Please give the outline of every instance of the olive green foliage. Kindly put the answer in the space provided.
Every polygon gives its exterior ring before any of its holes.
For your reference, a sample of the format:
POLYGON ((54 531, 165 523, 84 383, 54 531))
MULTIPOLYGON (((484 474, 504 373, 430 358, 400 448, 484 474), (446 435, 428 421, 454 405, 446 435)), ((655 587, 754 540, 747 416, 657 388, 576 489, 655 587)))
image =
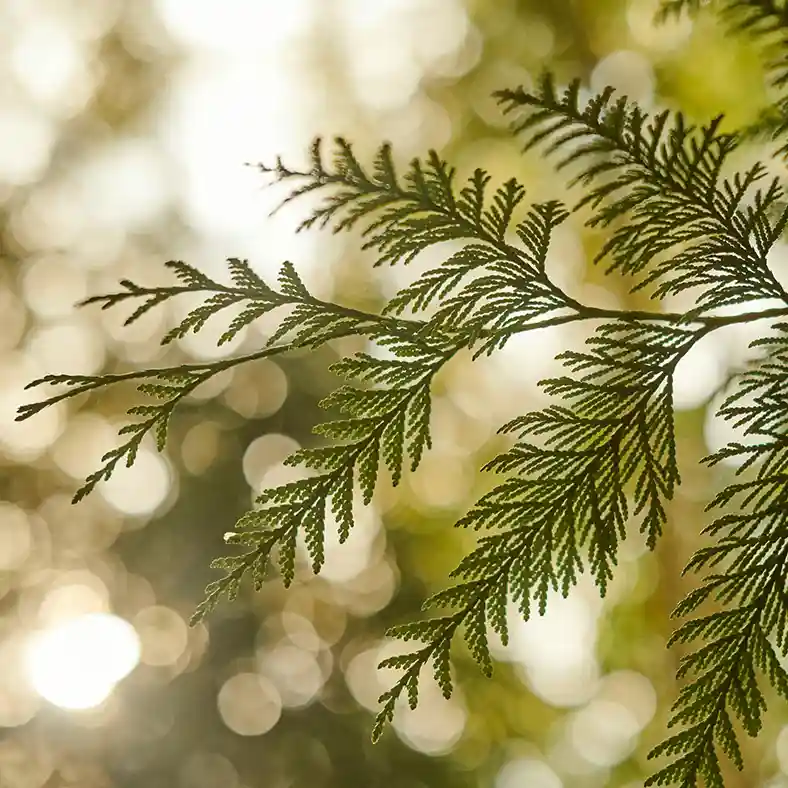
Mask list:
MULTIPOLYGON (((503 90, 496 97, 527 149, 539 145, 585 194, 576 206, 591 227, 610 228, 597 260, 658 300, 689 291, 695 302, 686 312, 622 311, 585 306, 565 293, 551 278, 546 263, 552 235, 569 214, 557 201, 527 203, 525 187, 514 178, 495 188, 481 169, 460 184, 453 169, 434 152, 399 173, 387 145, 365 167, 345 140, 337 140, 328 158, 317 141, 304 171, 278 161, 261 172, 290 188, 285 203, 305 195, 325 195, 300 227, 327 226, 335 232, 358 228, 377 265, 406 265, 429 247, 452 241, 450 255, 398 292, 377 315, 316 299, 286 262, 275 288, 263 281, 244 260, 228 260, 229 284, 214 281, 184 262, 168 263, 179 283, 151 289, 125 280, 117 293, 87 300, 107 308, 127 302, 137 305, 127 323, 182 293, 203 293, 206 299, 163 339, 167 343, 201 329, 209 318, 232 307, 223 343, 260 316, 281 311, 279 326, 262 351, 217 362, 98 377, 49 376, 33 384, 64 384, 64 391, 20 411, 25 419, 53 402, 129 379, 153 402, 132 407, 123 442, 75 495, 76 501, 113 473, 120 462, 132 464, 143 437, 151 431, 163 449, 170 415, 182 399, 209 378, 235 365, 352 335, 364 337, 377 350, 342 359, 332 369, 348 382, 321 403, 340 417, 317 426, 322 444, 297 451, 286 462, 305 471, 300 479, 263 491, 257 507, 243 516, 225 539, 245 548, 213 562, 225 574, 210 584, 193 620, 207 616, 224 593, 233 599, 246 575, 260 588, 272 555, 287 586, 295 579, 298 537, 303 538, 314 572, 320 572, 329 522, 344 542, 353 527, 354 491, 369 504, 384 468, 395 486, 430 447, 431 383, 440 369, 463 349, 475 358, 497 352, 516 334, 569 322, 593 323, 585 350, 562 353, 566 374, 541 383, 553 403, 501 427, 515 442, 485 467, 506 476, 456 524, 484 533, 453 573, 454 585, 428 599, 423 607, 443 614, 395 627, 388 634, 414 644, 414 649, 383 661, 400 676, 383 696, 373 736, 379 738, 401 695, 415 708, 424 666, 429 665, 446 698, 453 692, 449 649, 460 635, 486 675, 493 672, 488 633, 507 643, 507 612, 512 602, 524 618, 544 612, 551 588, 567 594, 581 573, 590 573, 603 596, 615 570, 620 543, 634 527, 653 549, 666 525, 666 504, 679 482, 674 431, 673 374, 679 361, 708 333, 735 323, 766 321, 758 361, 742 373, 720 413, 750 438, 706 459, 711 464, 736 457, 741 481, 724 488, 708 506, 720 514, 706 529, 710 542, 690 560, 687 570, 702 573, 698 584, 674 612, 684 619, 672 640, 690 645, 678 672, 684 683, 670 724, 680 727, 651 754, 669 757, 647 784, 722 787, 721 754, 742 767, 736 724, 753 737, 761 728, 767 685, 788 700, 788 674, 782 665, 788 653, 788 410, 783 396, 788 375, 788 324, 767 322, 788 315, 788 295, 767 265, 767 256, 788 222, 785 190, 761 162, 735 173, 729 163, 743 136, 721 131, 721 118, 695 128, 678 113, 648 114, 610 89, 584 101, 577 81, 562 91, 546 76, 536 90, 503 90), (766 298, 774 307, 759 311, 747 305, 766 298)), ((729 0, 719 5, 735 27, 766 36, 768 46, 788 28, 785 3, 729 0)), ((665 2, 663 16, 695 9, 701 2, 665 2)), ((788 81, 785 57, 770 66, 778 89, 788 81)), ((771 133, 785 131, 784 114, 771 133)))

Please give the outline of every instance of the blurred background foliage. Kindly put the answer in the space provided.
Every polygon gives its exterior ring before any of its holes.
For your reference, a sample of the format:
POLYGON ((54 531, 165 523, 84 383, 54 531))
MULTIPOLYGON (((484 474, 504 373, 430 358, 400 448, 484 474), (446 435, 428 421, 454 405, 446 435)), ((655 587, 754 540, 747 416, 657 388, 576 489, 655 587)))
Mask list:
MULTIPOLYGON (((727 38, 711 14, 655 27, 651 0, 0 0, 0 737, 1 788, 299 788, 308 786, 405 788, 639 786, 649 770, 645 755, 664 730, 678 654, 665 651, 671 609, 684 592, 680 567, 699 542, 703 506, 726 472, 699 470, 697 459, 731 437, 712 415, 720 387, 747 358, 747 327, 708 337, 677 371, 677 402, 683 485, 671 508, 672 527, 653 555, 631 538, 607 600, 583 582, 566 599, 554 598, 545 617, 518 625, 491 681, 483 679, 461 649, 455 655, 460 689, 450 703, 428 688, 416 712, 401 711, 379 746, 369 744, 371 716, 387 680, 374 666, 392 647, 382 636, 387 625, 414 617, 425 594, 440 589, 473 535, 453 531, 451 524, 491 482, 475 470, 502 445, 496 427, 543 402, 536 382, 555 370, 554 354, 584 337, 569 325, 525 336, 491 359, 476 363, 458 358, 439 381, 434 417, 434 450, 398 490, 381 489, 345 547, 334 545, 319 579, 304 572, 287 593, 274 576, 262 591, 221 606, 204 626, 187 627, 225 533, 263 487, 286 480, 285 455, 309 440, 319 398, 337 384, 326 365, 359 345, 346 340, 318 353, 261 362, 215 379, 179 410, 164 454, 147 444, 136 462, 75 507, 69 495, 113 442, 135 392, 119 387, 16 424, 15 407, 36 397, 24 384, 47 372, 94 373, 207 359, 258 348, 271 327, 263 322, 217 350, 218 324, 163 351, 158 340, 181 313, 156 310, 126 330, 120 313, 74 308, 87 295, 111 291, 122 276, 143 283, 165 282, 164 259, 184 259, 221 278, 227 255, 245 257, 271 282, 281 262, 290 258, 315 294, 372 309, 431 261, 373 272, 356 239, 316 232, 295 236, 299 205, 266 218, 277 197, 244 162, 301 161, 313 136, 345 134, 362 154, 389 139, 401 161, 435 147, 464 172, 484 166, 497 182, 516 174, 535 200, 572 197, 541 156, 521 156, 489 94, 496 88, 531 82, 545 66, 564 79, 580 75, 592 91, 611 83, 647 107, 680 107, 695 122, 725 111, 730 128, 752 120, 768 100, 757 50, 750 41, 727 38)), ((605 238, 574 216, 550 253, 554 275, 570 293, 598 305, 643 306, 620 279, 607 279, 588 263, 605 238)), ((762 740, 749 744, 747 772, 728 776, 732 786, 788 786, 788 717, 772 714, 762 740)), ((774 260, 778 276, 786 254, 780 246, 774 260)))

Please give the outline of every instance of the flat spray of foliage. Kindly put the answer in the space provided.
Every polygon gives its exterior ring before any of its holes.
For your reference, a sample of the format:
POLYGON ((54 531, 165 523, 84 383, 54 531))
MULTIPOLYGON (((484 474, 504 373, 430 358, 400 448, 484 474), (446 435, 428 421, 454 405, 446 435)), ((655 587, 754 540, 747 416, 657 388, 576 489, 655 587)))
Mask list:
MULTIPOLYGON (((548 76, 534 91, 504 90, 496 96, 527 148, 539 146, 585 190, 580 205, 592 227, 609 228, 608 241, 597 257, 608 272, 629 275, 656 300, 690 290, 695 305, 685 313, 615 311, 585 306, 564 293, 544 267, 551 237, 569 214, 558 202, 533 202, 527 210, 525 189, 514 178, 495 188, 481 169, 459 184, 451 167, 434 153, 397 174, 387 145, 367 168, 344 140, 337 140, 328 159, 316 141, 307 170, 295 171, 279 161, 261 171, 292 188, 285 202, 318 191, 326 197, 300 227, 329 226, 336 232, 359 226, 377 265, 405 265, 427 248, 449 240, 456 251, 395 295, 378 315, 315 299, 288 262, 283 265, 276 288, 267 285, 243 260, 229 260, 229 284, 214 281, 184 262, 167 263, 179 283, 152 289, 124 280, 118 293, 87 299, 106 308, 127 302, 136 306, 127 323, 182 293, 203 293, 206 299, 163 339, 166 344, 200 328, 226 307, 235 310, 220 344, 263 315, 280 313, 279 327, 260 352, 210 363, 94 377, 51 375, 30 385, 61 384, 63 392, 20 410, 25 419, 53 402, 131 379, 150 402, 132 407, 121 446, 109 452, 75 497, 77 501, 134 457, 148 432, 164 448, 168 421, 179 402, 203 382, 226 369, 300 348, 316 348, 335 338, 360 335, 385 353, 359 353, 334 365, 334 372, 349 381, 321 403, 342 417, 316 427, 324 442, 296 452, 286 462, 305 471, 301 479, 266 490, 226 539, 246 549, 213 562, 225 575, 210 584, 193 620, 209 614, 223 594, 233 598, 247 574, 259 589, 273 555, 286 586, 294 580, 298 537, 304 539, 315 573, 322 569, 327 514, 344 542, 353 527, 354 490, 369 504, 383 467, 396 485, 430 447, 431 381, 459 351, 470 349, 476 357, 493 354, 521 331, 587 320, 594 326, 584 351, 562 353, 566 374, 541 383, 554 403, 502 426, 514 444, 486 467, 506 477, 456 524, 484 534, 452 574, 456 583, 424 604, 443 613, 392 629, 388 634, 414 644, 412 651, 383 661, 401 676, 383 696, 373 736, 378 738, 403 693, 414 708, 423 667, 429 663, 445 697, 451 696, 450 646, 460 635, 486 675, 492 673, 488 631, 507 641, 507 610, 513 602, 524 618, 544 611, 551 588, 567 593, 582 572, 590 572, 603 595, 615 571, 618 547, 630 529, 639 529, 653 548, 666 524, 665 506, 678 484, 672 391, 675 366, 703 336, 730 324, 763 321, 762 357, 742 373, 720 413, 750 438, 725 448, 705 461, 738 458, 740 481, 724 488, 708 506, 717 516, 705 530, 710 544, 692 557, 686 570, 701 574, 697 586, 674 611, 683 620, 672 640, 690 645, 678 672, 685 682, 674 707, 671 735, 651 753, 664 763, 646 784, 721 787, 720 755, 742 766, 735 724, 753 737, 761 730, 767 684, 788 700, 788 452, 788 321, 788 295, 767 266, 767 256, 788 222, 785 190, 761 162, 734 174, 727 165, 742 136, 720 132, 720 118, 701 128, 689 126, 678 112, 649 115, 608 88, 586 102, 577 82, 560 91, 548 76), (766 298, 773 308, 747 307, 766 298)), ((776 0, 726 0, 718 8, 735 26, 757 34, 782 57, 770 65, 778 88, 788 83, 788 5, 776 0)), ((786 131, 787 97, 760 124, 778 136, 786 131)), ((674 0, 665 4, 661 16, 696 10, 693 0, 674 0)))

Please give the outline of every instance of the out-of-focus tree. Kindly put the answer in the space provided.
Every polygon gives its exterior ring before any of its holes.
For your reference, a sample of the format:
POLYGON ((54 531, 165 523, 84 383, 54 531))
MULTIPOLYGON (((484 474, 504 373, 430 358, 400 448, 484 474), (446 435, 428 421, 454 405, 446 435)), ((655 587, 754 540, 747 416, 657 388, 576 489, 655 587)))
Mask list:
MULTIPOLYGON (((118 310, 75 309, 79 300, 116 289, 117 280, 169 284, 162 261, 180 258, 225 281, 228 255, 243 257, 269 283, 289 258, 313 294, 360 309, 374 309, 431 261, 427 253, 409 269, 371 269, 354 240, 317 233, 294 235, 300 208, 265 217, 277 198, 244 161, 299 160, 315 133, 351 137, 362 159, 387 138, 401 161, 435 147, 464 173, 483 166, 498 184, 515 173, 539 202, 567 195, 540 155, 522 155, 490 93, 499 88, 533 84, 545 66, 563 80, 578 76, 595 91, 611 83, 645 106, 678 106, 696 122, 724 111, 732 128, 754 120, 767 99, 755 46, 729 37, 711 15, 654 25, 655 3, 636 0, 331 2, 20 0, 0 7, 0 217, 0 360, 6 417, 0 424, 0 633, 0 785, 11 788, 119 786, 210 788, 309 786, 635 786, 647 774, 646 753, 660 736, 675 689, 668 615, 690 585, 676 585, 683 559, 695 549, 713 474, 697 469, 697 459, 729 438, 707 408, 729 375, 745 358, 747 330, 708 340, 677 374, 678 440, 685 482, 669 507, 669 526, 655 555, 628 544, 604 603, 590 584, 550 600, 548 614, 516 629, 491 682, 481 677, 468 654, 457 654, 458 694, 448 703, 426 685, 418 710, 396 715, 394 732, 373 748, 368 738, 379 694, 387 685, 374 666, 392 647, 382 636, 388 626, 412 619, 426 595, 438 591, 472 540, 450 526, 491 483, 475 470, 505 444, 494 433, 500 424, 543 403, 536 382, 555 371, 554 354, 585 336, 568 325, 530 336, 487 364, 454 363, 439 379, 433 410, 435 444, 418 471, 363 511, 347 545, 330 544, 320 577, 302 571, 286 592, 276 578, 218 608, 196 629, 186 627, 227 529, 261 491, 292 478, 282 460, 311 441, 318 400, 338 385, 327 364, 361 345, 354 339, 229 370, 195 390, 173 416, 166 452, 143 441, 133 468, 120 470, 74 507, 69 497, 110 448, 137 394, 123 385, 48 409, 24 423, 12 421, 28 381, 49 373, 94 374, 233 358, 258 351, 275 325, 262 319, 217 349, 218 324, 162 347, 158 341, 194 304, 185 298, 124 328, 118 310)), ((589 264, 606 237, 572 218, 556 234, 550 264, 564 289, 602 307, 641 308, 645 302, 589 264)), ((776 753, 753 743, 745 774, 731 773, 728 785, 755 785, 788 773, 788 737, 770 729, 761 741, 779 741, 776 753)))

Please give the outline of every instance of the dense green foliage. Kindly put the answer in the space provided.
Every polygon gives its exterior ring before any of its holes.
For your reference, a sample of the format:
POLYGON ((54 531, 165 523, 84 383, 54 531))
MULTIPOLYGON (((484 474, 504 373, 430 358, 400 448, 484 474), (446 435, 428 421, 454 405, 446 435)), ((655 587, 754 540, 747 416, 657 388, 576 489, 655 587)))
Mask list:
MULTIPOLYGON (((296 452, 286 462, 303 470, 303 478, 266 490, 225 539, 245 548, 213 562, 225 574, 210 584, 193 620, 206 616, 225 594, 233 599, 247 574, 259 589, 273 554, 286 586, 296 575, 299 538, 304 540, 313 571, 320 572, 329 519, 345 542, 353 527, 354 490, 368 504, 384 471, 396 486, 407 468, 415 469, 430 446, 431 381, 442 367, 464 349, 478 357, 495 353, 515 334, 568 322, 594 322, 585 350, 562 353, 566 374, 541 383, 553 403, 501 427, 516 440, 485 469, 506 476, 456 524, 485 533, 453 573, 455 584, 427 600, 425 608, 446 613, 392 628, 389 634, 418 646, 381 663, 400 675, 384 696, 373 736, 378 738, 402 694, 416 707, 423 666, 429 664, 445 697, 453 692, 449 649, 459 633, 485 674, 493 672, 487 636, 491 629, 506 643, 508 605, 514 602, 523 618, 544 611, 551 588, 567 593, 582 572, 591 573, 602 595, 615 572, 619 544, 634 527, 653 549, 666 523, 666 505, 679 481, 674 430, 673 371, 702 337, 725 326, 788 316, 788 295, 766 263, 788 220, 785 189, 762 162, 736 173, 730 164, 745 135, 721 131, 721 117, 698 129, 668 110, 651 115, 608 89, 584 102, 579 81, 560 91, 547 76, 535 90, 502 90, 496 97, 526 147, 541 146, 585 193, 576 206, 591 227, 610 227, 609 238, 596 259, 611 273, 623 274, 655 300, 690 292, 695 304, 684 312, 611 310, 583 305, 551 280, 546 264, 552 233, 570 214, 558 201, 526 203, 526 188, 514 178, 495 188, 481 169, 459 184, 453 168, 434 153, 398 174, 388 145, 365 168, 346 141, 338 139, 329 161, 316 141, 304 171, 281 163, 259 167, 266 176, 291 188, 285 203, 305 195, 326 194, 299 229, 325 225, 337 232, 359 228, 378 265, 405 265, 430 246, 452 241, 452 254, 398 292, 378 315, 315 299, 288 262, 272 288, 244 260, 229 259, 230 284, 214 281, 184 262, 168 263, 179 283, 155 289, 124 280, 120 292, 87 300, 107 308, 128 302, 135 305, 127 324, 181 293, 204 293, 205 301, 164 337, 165 344, 198 330, 223 309, 232 311, 222 343, 259 317, 281 309, 280 325, 262 351, 209 363, 97 377, 52 375, 30 384, 63 384, 64 391, 20 410, 21 419, 65 398, 130 379, 153 402, 131 408, 132 423, 121 429, 124 441, 75 495, 77 501, 124 463, 131 466, 144 436, 152 431, 161 450, 166 443, 169 418, 180 401, 206 380, 233 366, 352 335, 365 337, 371 349, 335 363, 333 371, 349 382, 321 402, 339 417, 315 428, 325 442, 296 452)), ((756 343, 763 357, 741 374, 719 413, 750 438, 717 452, 708 463, 737 458, 741 477, 708 505, 721 512, 705 531, 711 541, 687 565, 702 578, 674 613, 684 620, 672 640, 692 646, 678 673, 686 682, 676 702, 672 724, 682 726, 652 753, 670 758, 647 784, 723 786, 720 754, 742 767, 736 722, 752 737, 760 731, 768 684, 788 700, 788 595, 788 414, 782 394, 788 375, 788 325, 775 321, 756 343)), ((788 5, 766 0, 729 0, 718 5, 735 27, 781 43, 788 26, 788 5)), ((758 130, 783 135, 787 99, 781 99, 758 130)), ((770 66, 777 89, 788 83, 784 50, 770 66)), ((675 0, 663 4, 663 16, 694 10, 703 3, 675 0)))

